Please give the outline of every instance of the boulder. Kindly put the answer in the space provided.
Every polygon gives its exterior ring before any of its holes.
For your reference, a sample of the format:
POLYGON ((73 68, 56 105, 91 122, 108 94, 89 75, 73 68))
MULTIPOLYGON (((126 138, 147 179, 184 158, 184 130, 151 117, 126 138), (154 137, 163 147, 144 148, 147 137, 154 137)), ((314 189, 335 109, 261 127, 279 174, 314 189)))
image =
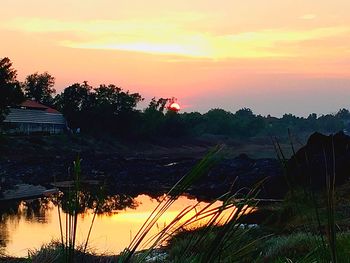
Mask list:
POLYGON ((300 185, 310 187, 314 189, 324 189, 326 186, 326 182, 327 178, 330 183, 336 182, 334 183, 338 185, 342 184, 348 181, 350 174, 350 136, 346 135, 342 132, 338 132, 337 134, 325 135, 318 133, 312 134, 309 138, 306 145, 299 150, 287 163, 287 175, 291 183, 296 183, 300 185))

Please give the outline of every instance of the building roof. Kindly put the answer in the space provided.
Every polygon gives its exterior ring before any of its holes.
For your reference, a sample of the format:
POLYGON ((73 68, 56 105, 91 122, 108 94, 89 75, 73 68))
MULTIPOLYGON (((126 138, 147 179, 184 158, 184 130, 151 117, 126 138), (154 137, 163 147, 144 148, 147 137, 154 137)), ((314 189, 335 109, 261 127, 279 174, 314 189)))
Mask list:
POLYGON ((40 103, 36 101, 32 100, 27 100, 20 104, 20 107, 24 107, 30 109, 39 110, 43 110, 50 113, 59 113, 58 111, 54 109, 40 103))
POLYGON ((10 108, 9 114, 5 118, 4 122, 11 123, 29 123, 44 124, 48 124, 67 125, 64 117, 61 113, 56 110, 35 101, 30 100, 26 100, 26 101, 19 105, 19 107, 10 108))
POLYGON ((45 111, 39 110, 25 109, 11 108, 9 113, 4 121, 4 122, 13 123, 27 123, 48 124, 66 125, 65 119, 62 114, 58 113, 50 113, 45 111))

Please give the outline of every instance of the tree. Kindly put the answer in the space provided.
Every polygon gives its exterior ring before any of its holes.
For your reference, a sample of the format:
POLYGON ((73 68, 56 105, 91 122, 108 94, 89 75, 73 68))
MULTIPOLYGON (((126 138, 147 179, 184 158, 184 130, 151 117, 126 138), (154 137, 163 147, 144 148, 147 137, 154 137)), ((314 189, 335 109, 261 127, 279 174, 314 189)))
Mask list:
POLYGON ((335 117, 336 117, 340 119, 346 120, 350 119, 350 114, 349 110, 348 110, 344 108, 342 109, 341 109, 336 113, 335 117))
POLYGON ((212 109, 207 112, 204 116, 206 123, 207 123, 206 128, 206 132, 211 134, 222 135, 228 135, 232 134, 234 121, 234 115, 230 112, 226 111, 222 109, 216 108, 217 109, 212 109))
POLYGON ((55 83, 55 78, 52 76, 47 72, 40 74, 37 72, 27 76, 25 81, 24 84, 24 88, 26 95, 26 97, 30 98, 47 105, 51 105, 53 102, 53 96, 56 92, 57 91, 53 88, 55 83))
POLYGON ((137 104, 143 99, 139 93, 131 93, 128 91, 124 91, 119 87, 113 84, 105 85, 103 84, 93 90, 96 98, 95 103, 95 113, 97 117, 96 120, 102 128, 108 129, 119 135, 126 136, 131 135, 131 131, 136 131, 137 124, 139 117, 139 113, 136 109, 137 104))
POLYGON ((142 121, 141 130, 142 136, 147 137, 158 136, 165 119, 164 112, 169 99, 159 98, 157 101, 156 97, 152 98, 148 106, 144 111, 142 115, 142 121))
POLYGON ((155 99, 157 98, 153 97, 150 102, 148 106, 145 110, 145 112, 150 111, 157 111, 163 113, 166 107, 166 105, 170 99, 166 98, 161 98, 157 100, 155 99))
POLYGON ((169 137, 180 137, 186 135, 186 131, 187 132, 185 123, 180 114, 179 115, 176 111, 168 110, 165 115, 164 124, 163 122, 162 129, 162 134, 169 137))
POLYGON ((235 115, 236 117, 245 118, 254 118, 255 116, 251 109, 247 108, 241 108, 243 109, 238 109, 240 110, 236 111, 235 115))
POLYGON ((3 121, 8 113, 8 106, 14 106, 20 104, 24 100, 24 96, 21 87, 20 83, 16 80, 17 74, 16 70, 12 67, 12 63, 9 58, 5 57, 5 58, 0 59, 0 123, 3 121))
POLYGON ((12 63, 8 57, 7 57, 0 59, 0 86, 3 86, 8 83, 12 83, 16 82, 17 72, 13 67, 12 69, 12 63))
POLYGON ((193 112, 187 113, 185 112, 181 114, 181 116, 183 120, 186 125, 186 133, 190 135, 191 136, 198 136, 202 135, 205 131, 205 129, 206 125, 205 120, 202 114, 198 112, 193 112))
POLYGON ((320 128, 323 131, 330 132, 334 132, 345 129, 344 128, 344 122, 340 119, 331 114, 326 114, 328 115, 323 115, 318 118, 318 124, 320 128))
POLYGON ((137 93, 130 93, 112 84, 108 85, 101 85, 97 88, 93 89, 86 81, 81 84, 77 83, 68 87, 60 94, 55 97, 55 106, 62 111, 68 122, 70 128, 82 128, 82 131, 97 132, 105 132, 123 135, 130 135, 132 131, 136 131, 137 121, 139 117, 136 108, 138 102, 142 100, 142 97, 137 93))
POLYGON ((63 113, 66 118, 68 122, 69 127, 74 128, 80 128, 85 125, 86 121, 84 115, 93 108, 94 104, 94 99, 91 93, 92 89, 86 81, 82 84, 76 83, 64 89, 64 91, 60 94, 55 97, 55 106, 63 113))

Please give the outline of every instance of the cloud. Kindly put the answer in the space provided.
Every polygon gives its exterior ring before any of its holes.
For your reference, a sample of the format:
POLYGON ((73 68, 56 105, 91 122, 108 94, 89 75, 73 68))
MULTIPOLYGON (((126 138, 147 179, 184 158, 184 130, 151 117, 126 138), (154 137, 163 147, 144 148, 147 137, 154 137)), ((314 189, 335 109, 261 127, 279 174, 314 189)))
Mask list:
POLYGON ((301 16, 300 19, 307 20, 312 20, 316 18, 317 16, 314 14, 305 14, 301 16))
MULTIPOLYGON (((54 38, 57 45, 73 48, 88 49, 120 50, 147 53, 219 60, 231 58, 287 58, 301 56, 307 56, 308 50, 303 48, 303 42, 326 39, 335 39, 340 36, 348 36, 350 28, 341 26, 313 28, 300 30, 286 29, 269 29, 247 32, 240 32, 232 34, 215 34, 187 26, 185 22, 193 22, 193 17, 183 14, 179 20, 166 17, 160 17, 145 21, 141 19, 117 20, 64 21, 50 19, 28 18, 19 18, 2 23, 1 27, 8 29, 27 32, 35 34, 47 34, 54 38)), ((316 15, 310 14, 302 16, 308 19, 316 15)), ((204 16, 199 16, 195 19, 201 20, 204 16)), ((308 45, 308 49, 314 48, 308 45)), ((326 49, 331 47, 320 47, 326 49)))

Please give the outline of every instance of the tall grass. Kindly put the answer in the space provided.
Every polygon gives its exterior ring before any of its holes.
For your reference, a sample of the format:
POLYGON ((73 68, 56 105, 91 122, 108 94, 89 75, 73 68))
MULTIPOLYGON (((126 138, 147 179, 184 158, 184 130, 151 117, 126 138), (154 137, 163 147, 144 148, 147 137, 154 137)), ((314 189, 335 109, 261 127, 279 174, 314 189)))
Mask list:
POLYGON ((60 231, 60 241, 65 260, 64 262, 68 263, 75 262, 75 254, 78 250, 81 258, 87 251, 88 245, 94 222, 103 202, 103 186, 100 187, 97 199, 94 203, 95 204, 93 216, 87 235, 85 242, 77 248, 76 240, 78 224, 78 215, 84 211, 84 193, 82 188, 81 167, 81 160, 78 155, 73 164, 73 183, 72 187, 69 186, 68 190, 62 194, 66 197, 61 196, 61 202, 58 202, 58 215, 60 231), (65 211, 64 215, 61 211, 65 211))
POLYGON ((73 188, 69 187, 67 193, 68 197, 64 205, 66 209, 65 218, 65 230, 63 230, 61 213, 59 205, 58 208, 58 212, 60 229, 61 239, 61 243, 64 253, 65 258, 65 262, 74 262, 74 256, 76 240, 76 234, 78 222, 78 217, 80 204, 81 182, 81 161, 78 155, 73 165, 73 188))
MULTIPOLYGON (((325 183, 326 215, 325 235, 322 230, 324 225, 318 199, 320 195, 317 195, 312 187, 311 175, 307 174, 301 174, 301 176, 308 177, 307 184, 302 187, 302 192, 295 190, 301 187, 297 185, 294 179, 294 175, 288 174, 288 169, 287 165, 288 161, 285 157, 277 140, 274 141, 275 148, 279 159, 284 167, 285 175, 290 191, 289 201, 293 206, 299 217, 302 216, 307 217, 306 219, 309 224, 303 225, 304 234, 309 235, 309 242, 317 243, 319 249, 315 249, 315 253, 311 254, 312 257, 321 259, 324 262, 338 262, 337 247, 336 214, 335 206, 336 198, 336 191, 335 187, 336 177, 336 157, 333 138, 332 135, 332 153, 328 157, 324 147, 323 154, 323 158, 325 166, 325 183), (305 202, 310 201, 311 205, 309 208, 313 213, 307 213, 310 211, 305 211, 305 202), (329 157, 332 163, 332 167, 328 167, 328 159, 329 157), (315 232, 316 228, 317 236, 308 233, 315 232)), ((296 155, 290 133, 289 131, 290 140, 293 153, 296 159, 296 155)), ((305 158, 306 162, 309 166, 309 158, 306 153, 305 158)), ((295 159, 296 164, 298 167, 300 160, 295 159)), ((341 262, 345 259, 343 254, 341 262)))

